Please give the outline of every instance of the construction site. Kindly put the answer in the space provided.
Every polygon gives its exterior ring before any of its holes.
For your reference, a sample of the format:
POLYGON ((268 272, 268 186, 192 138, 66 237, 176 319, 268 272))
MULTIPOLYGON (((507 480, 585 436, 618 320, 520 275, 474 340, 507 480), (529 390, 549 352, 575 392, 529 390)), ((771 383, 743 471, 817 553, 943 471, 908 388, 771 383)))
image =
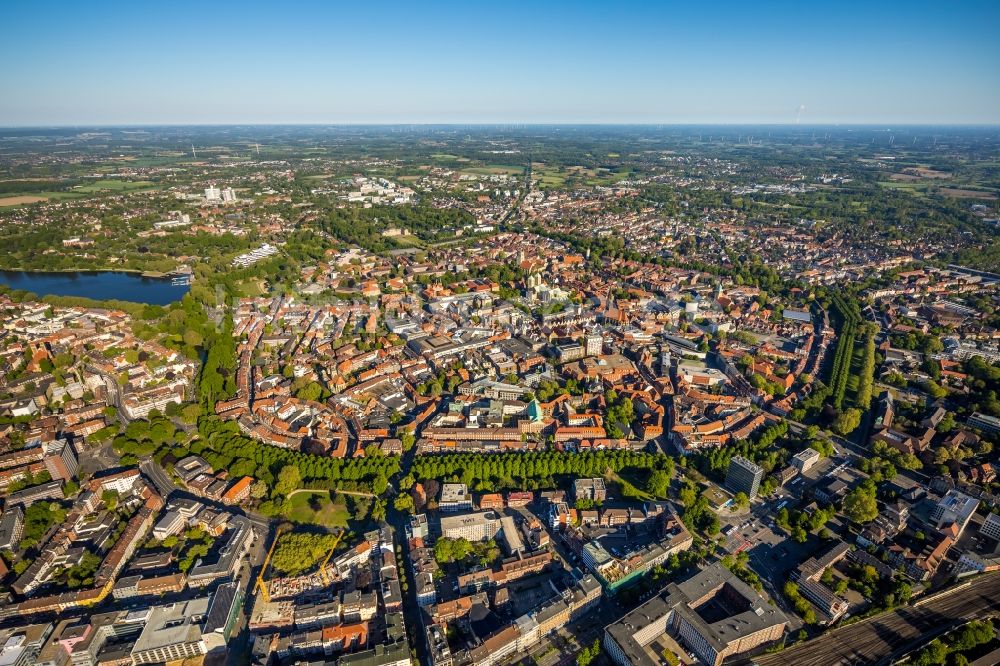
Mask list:
POLYGON ((254 653, 263 661, 307 656, 316 653, 327 655, 353 654, 377 646, 394 647, 403 638, 402 601, 391 528, 384 528, 367 533, 358 543, 348 544, 343 541, 348 532, 340 532, 332 540, 323 558, 308 570, 294 576, 284 575, 274 566, 275 550, 290 533, 279 530, 274 536, 255 584, 256 590, 255 600, 249 616, 248 628, 254 635, 254 653))

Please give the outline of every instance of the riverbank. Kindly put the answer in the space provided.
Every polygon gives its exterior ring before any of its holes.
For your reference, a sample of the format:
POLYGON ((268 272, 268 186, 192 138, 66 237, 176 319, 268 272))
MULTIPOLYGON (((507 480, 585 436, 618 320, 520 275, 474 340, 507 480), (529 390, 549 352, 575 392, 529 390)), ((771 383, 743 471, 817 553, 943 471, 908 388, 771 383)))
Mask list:
POLYGON ((79 307, 112 310, 120 310, 126 312, 134 317, 138 317, 149 304, 113 299, 101 300, 75 296, 40 295, 22 290, 12 289, 8 285, 0 284, 0 295, 6 295, 16 302, 36 301, 59 307, 79 307))
POLYGON ((153 279, 165 279, 190 275, 191 273, 176 269, 168 272, 144 270, 139 269, 113 266, 99 267, 90 266, 85 268, 59 268, 45 269, 10 267, 0 267, 0 273, 11 273, 15 272, 35 274, 78 273, 106 273, 110 272, 125 273, 153 279))

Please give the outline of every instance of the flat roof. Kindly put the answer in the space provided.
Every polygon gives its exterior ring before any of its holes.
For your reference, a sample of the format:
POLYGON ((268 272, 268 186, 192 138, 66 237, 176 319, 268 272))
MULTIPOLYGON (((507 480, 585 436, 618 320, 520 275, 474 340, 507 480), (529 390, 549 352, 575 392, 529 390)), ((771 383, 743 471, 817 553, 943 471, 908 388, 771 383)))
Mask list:
POLYGON ((650 657, 645 647, 655 636, 645 643, 639 643, 634 636, 645 627, 664 618, 674 612, 682 614, 684 619, 719 653, 731 643, 766 628, 787 623, 786 616, 718 562, 681 583, 671 583, 657 595, 616 622, 606 627, 607 634, 614 639, 630 661, 638 666, 658 666, 657 662, 650 657), (720 604, 720 608, 706 611, 707 620, 697 609, 711 605, 724 587, 746 605, 746 609, 738 612, 727 612, 733 609, 726 604, 720 604), (691 605, 702 600, 698 606, 691 605))
POLYGON ((133 654, 177 644, 198 641, 202 638, 201 626, 209 607, 210 597, 203 597, 188 601, 153 607, 146 623, 132 650, 133 654))

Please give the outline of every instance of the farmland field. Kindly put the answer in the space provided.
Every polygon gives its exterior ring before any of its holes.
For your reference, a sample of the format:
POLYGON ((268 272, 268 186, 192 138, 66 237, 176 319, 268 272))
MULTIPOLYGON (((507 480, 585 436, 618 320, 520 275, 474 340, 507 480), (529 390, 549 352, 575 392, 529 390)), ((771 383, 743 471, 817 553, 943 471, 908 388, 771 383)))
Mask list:
POLYGON ((955 188, 940 188, 938 191, 943 195, 956 198, 965 198, 991 200, 996 200, 997 196, 990 192, 979 190, 975 190, 955 188))
POLYGON ((0 207, 24 205, 45 201, 49 198, 45 196, 25 195, 0 197, 0 207))

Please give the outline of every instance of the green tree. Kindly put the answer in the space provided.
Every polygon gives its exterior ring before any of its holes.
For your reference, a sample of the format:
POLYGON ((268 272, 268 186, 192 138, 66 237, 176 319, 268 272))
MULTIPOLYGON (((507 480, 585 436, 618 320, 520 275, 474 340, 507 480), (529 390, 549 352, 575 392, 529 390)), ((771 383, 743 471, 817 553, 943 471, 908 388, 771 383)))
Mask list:
POLYGON ((327 534, 297 533, 286 533, 281 536, 272 557, 271 564, 277 572, 291 576, 298 575, 307 571, 318 565, 326 556, 337 539, 337 535, 327 534))
POLYGON ((878 507, 874 491, 869 489, 864 486, 859 486, 848 493, 843 502, 843 512, 851 521, 861 525, 873 521, 878 515, 878 507))
POLYGON ((655 496, 661 498, 668 498, 671 480, 670 476, 665 470, 655 470, 650 475, 646 484, 646 491, 655 496))
POLYGON ((294 465, 284 465, 279 472, 277 481, 274 487, 274 493, 278 495, 287 496, 294 490, 300 487, 302 477, 298 466, 294 465))
POLYGON ((924 648, 917 653, 913 659, 914 666, 935 666, 944 664, 948 655, 948 647, 938 639, 934 639, 924 648))
POLYGON ((307 384, 296 393, 296 397, 303 400, 310 401, 319 401, 324 395, 325 390, 318 382, 312 381, 307 384))
POLYGON ((109 511, 113 511, 117 506, 119 498, 118 493, 110 489, 102 491, 101 498, 102 501, 109 511))
POLYGON ((186 424, 192 425, 196 424, 201 413, 201 406, 195 403, 184 406, 180 411, 180 419, 186 424))
POLYGON ((371 515, 372 519, 380 523, 385 521, 387 510, 387 504, 384 498, 378 497, 375 501, 372 508, 371 515))
POLYGON ((411 495, 405 492, 401 492, 394 498, 394 505, 395 509, 401 512, 406 513, 412 512, 414 508, 414 503, 411 495))
POLYGON ((834 431, 845 437, 859 427, 861 420, 862 413, 859 409, 851 408, 844 411, 837 416, 832 425, 834 431))
POLYGON ((600 655, 601 649, 600 639, 595 639, 591 645, 584 647, 578 655, 576 662, 577 666, 588 666, 600 655))

